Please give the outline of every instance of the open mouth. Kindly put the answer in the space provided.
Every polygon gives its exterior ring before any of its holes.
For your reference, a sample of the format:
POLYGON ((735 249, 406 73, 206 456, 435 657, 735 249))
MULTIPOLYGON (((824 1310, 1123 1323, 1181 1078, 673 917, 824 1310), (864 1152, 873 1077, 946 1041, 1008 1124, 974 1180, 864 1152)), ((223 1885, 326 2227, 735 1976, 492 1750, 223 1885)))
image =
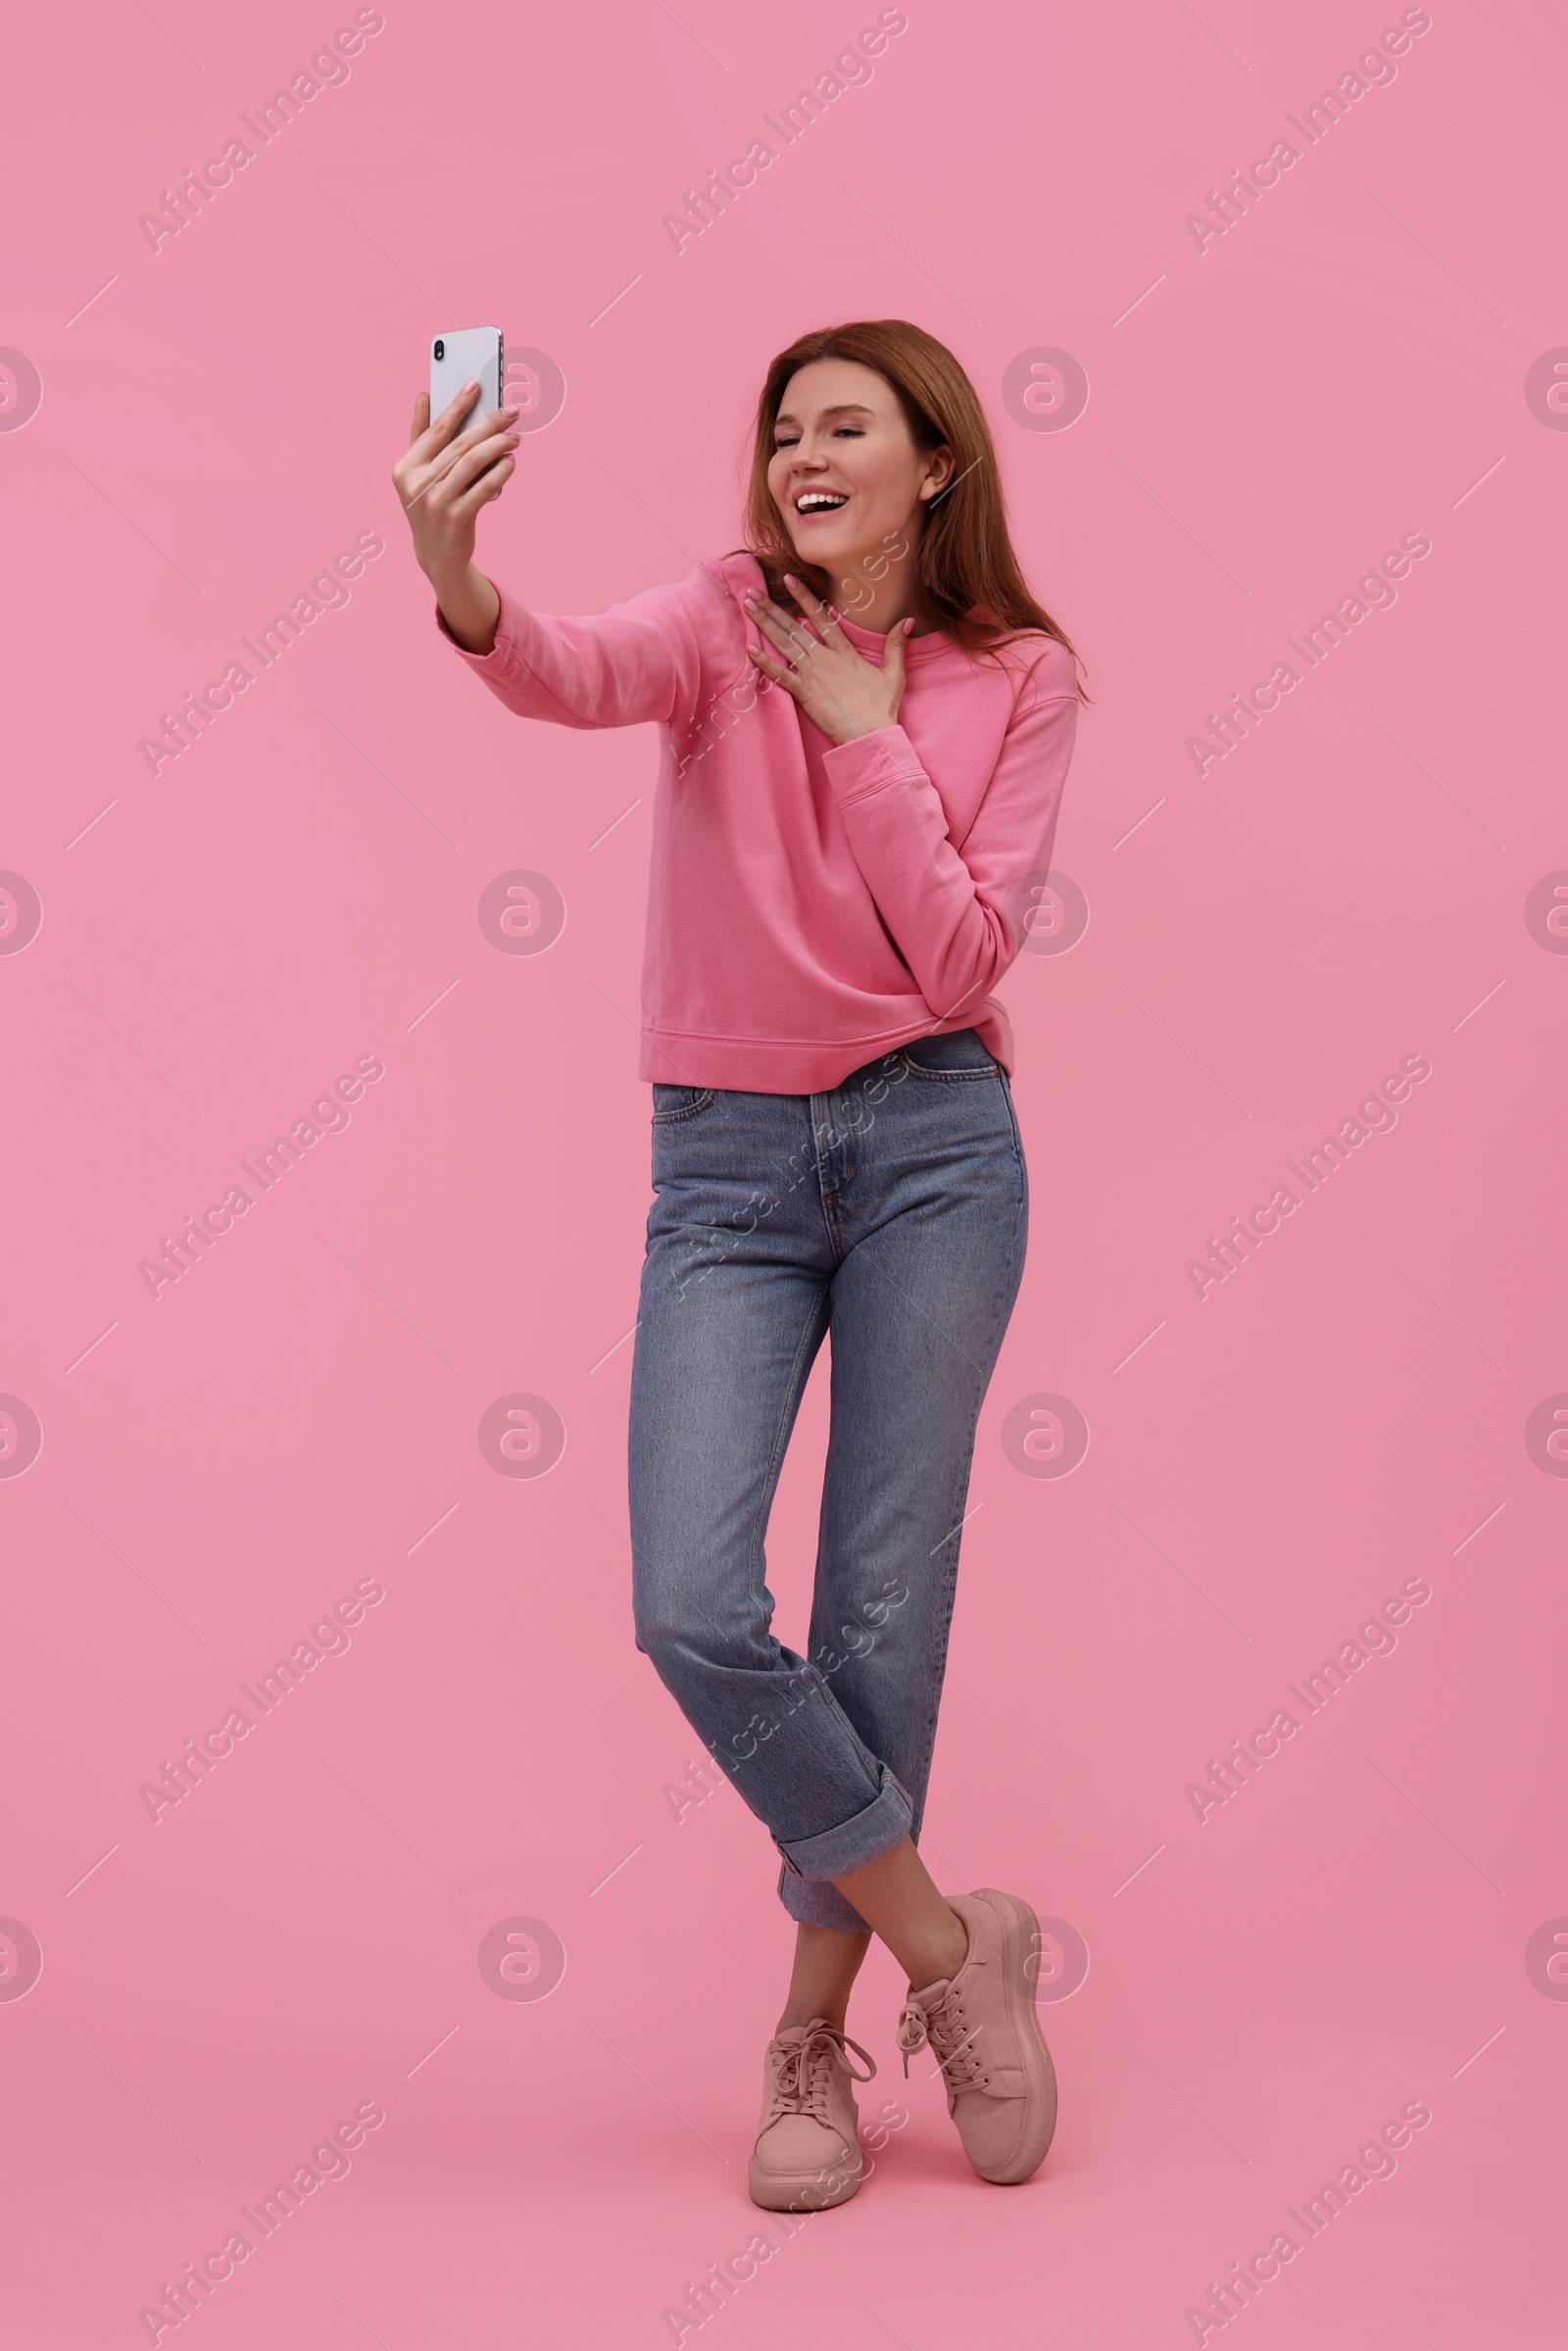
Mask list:
POLYGON ((803 519, 839 511, 848 503, 848 495, 818 490, 806 490, 799 493, 795 501, 795 511, 803 519))

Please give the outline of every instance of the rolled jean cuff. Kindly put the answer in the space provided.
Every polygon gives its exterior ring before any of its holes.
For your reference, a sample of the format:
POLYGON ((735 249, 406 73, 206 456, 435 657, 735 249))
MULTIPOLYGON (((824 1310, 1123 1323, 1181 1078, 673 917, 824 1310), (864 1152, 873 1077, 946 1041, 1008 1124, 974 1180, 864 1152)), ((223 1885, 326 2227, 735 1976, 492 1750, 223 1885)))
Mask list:
POLYGON ((913 1812, 903 1788, 885 1765, 880 1765, 881 1783, 878 1794, 863 1810, 841 1825, 808 1838, 778 1846, 788 1865, 802 1878, 830 1881, 855 1870, 904 1841, 911 1832, 913 1812))

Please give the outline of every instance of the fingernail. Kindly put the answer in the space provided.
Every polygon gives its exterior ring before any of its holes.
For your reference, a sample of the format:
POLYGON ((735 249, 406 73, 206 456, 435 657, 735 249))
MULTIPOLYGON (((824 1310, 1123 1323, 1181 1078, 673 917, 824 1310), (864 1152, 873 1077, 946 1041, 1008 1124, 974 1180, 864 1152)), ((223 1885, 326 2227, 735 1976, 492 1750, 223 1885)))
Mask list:
POLYGON ((477 379, 469 379, 463 387, 464 392, 468 392, 477 391, 478 387, 477 379))
POLYGON ((502 409, 499 413, 503 419, 510 421, 516 418, 520 413, 518 407, 508 407, 502 409))

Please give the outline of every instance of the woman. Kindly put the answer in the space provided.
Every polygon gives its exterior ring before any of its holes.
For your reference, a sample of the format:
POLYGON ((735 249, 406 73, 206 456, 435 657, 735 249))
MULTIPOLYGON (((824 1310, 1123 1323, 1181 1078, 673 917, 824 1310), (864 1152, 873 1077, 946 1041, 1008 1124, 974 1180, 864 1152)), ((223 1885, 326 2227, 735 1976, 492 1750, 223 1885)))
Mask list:
POLYGON ((514 409, 465 424, 473 385, 431 424, 424 395, 395 478, 446 637, 513 710, 579 728, 660 721, 663 754, 654 816, 640 1075, 653 1084, 653 1189, 632 1378, 629 1473, 637 1641, 780 1851, 780 1899, 797 1928, 790 1990, 766 2058, 750 2193, 765 2209, 839 2204, 861 2184, 857 2106, 849 1993, 874 1933, 909 1977, 898 2045, 934 2051, 967 2158, 985 2180, 1016 2183, 1037 2170, 1054 2131, 1056 2084, 1033 2005, 1038 1928, 1027 1903, 993 1888, 945 1899, 917 1854, 977 1417, 1020 1283, 1028 1180, 1010 1095, 1011 1030, 989 991, 1013 960, 1049 856, 1079 701, 1071 646, 1027 590, 1008 539, 993 443, 973 388, 953 355, 917 326, 883 320, 804 336, 773 361, 761 391, 746 521, 749 547, 590 618, 527 613, 473 565, 476 515, 514 471, 514 409), (762 1543, 775 1484, 808 1371, 831 1327, 831 1420, 808 1657, 773 1637, 762 1543))

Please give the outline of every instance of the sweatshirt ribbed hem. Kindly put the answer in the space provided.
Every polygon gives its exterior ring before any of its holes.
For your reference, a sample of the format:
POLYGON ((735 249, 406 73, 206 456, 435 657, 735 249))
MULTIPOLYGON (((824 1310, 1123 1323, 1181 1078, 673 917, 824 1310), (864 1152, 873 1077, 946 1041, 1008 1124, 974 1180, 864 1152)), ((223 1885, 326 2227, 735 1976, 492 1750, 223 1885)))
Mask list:
POLYGON ((930 1019, 898 1027, 876 1037, 813 1043, 700 1036, 657 1030, 643 1032, 638 1077, 648 1082, 734 1091, 806 1095, 832 1091, 858 1070, 914 1039, 973 1027, 986 1048, 1011 1076, 1012 1039, 1003 1008, 995 1000, 986 1000, 966 1015, 939 1024, 930 1019))

